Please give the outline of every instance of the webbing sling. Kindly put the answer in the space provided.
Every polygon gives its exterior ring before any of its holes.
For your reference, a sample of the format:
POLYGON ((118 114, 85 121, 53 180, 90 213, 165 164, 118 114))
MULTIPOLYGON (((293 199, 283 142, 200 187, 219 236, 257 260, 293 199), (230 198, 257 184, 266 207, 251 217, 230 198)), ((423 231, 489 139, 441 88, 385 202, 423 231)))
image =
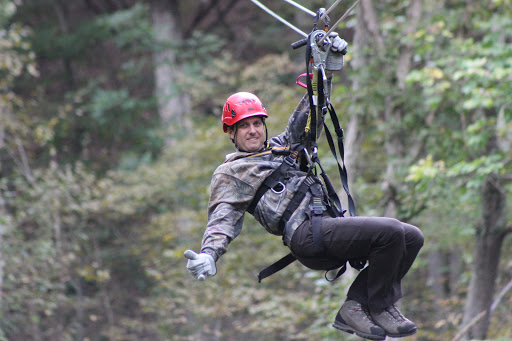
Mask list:
POLYGON ((344 159, 343 131, 339 124, 337 116, 332 104, 329 103, 328 107, 330 116, 337 136, 338 148, 340 155, 342 165, 340 165, 335 148, 332 136, 326 124, 324 122, 324 129, 329 146, 334 157, 337 163, 339 173, 342 184, 347 196, 350 216, 356 216, 356 209, 354 201, 350 193, 348 182, 348 177, 345 164, 344 159))

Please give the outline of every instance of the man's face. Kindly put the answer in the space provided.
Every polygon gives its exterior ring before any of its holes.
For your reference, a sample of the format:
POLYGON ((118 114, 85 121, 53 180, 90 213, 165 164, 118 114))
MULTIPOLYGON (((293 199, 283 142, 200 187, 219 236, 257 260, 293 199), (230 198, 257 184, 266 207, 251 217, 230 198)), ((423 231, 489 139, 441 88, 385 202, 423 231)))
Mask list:
POLYGON ((233 130, 229 130, 230 138, 234 140, 236 145, 240 150, 248 152, 255 152, 260 150, 263 146, 265 139, 265 129, 264 124, 261 117, 257 116, 253 116, 255 117, 250 117, 237 122, 237 127, 233 130))

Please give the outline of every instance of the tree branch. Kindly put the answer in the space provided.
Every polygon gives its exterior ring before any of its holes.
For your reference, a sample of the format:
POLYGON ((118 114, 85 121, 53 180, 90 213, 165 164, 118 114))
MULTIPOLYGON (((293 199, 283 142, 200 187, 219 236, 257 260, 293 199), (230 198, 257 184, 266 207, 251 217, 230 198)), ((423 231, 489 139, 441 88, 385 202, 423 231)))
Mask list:
POLYGON ((15 138, 15 143, 16 143, 19 156, 19 159, 15 152, 11 148, 7 148, 8 153, 14 161, 19 168, 21 172, 29 183, 34 184, 34 179, 28 160, 25 150, 19 138, 15 138))
POLYGON ((509 291, 512 289, 512 280, 510 280, 502 289, 495 300, 492 304, 490 310, 491 316, 501 301, 502 299, 507 293, 509 291))
POLYGON ((213 8, 218 5, 218 0, 212 0, 206 5, 203 3, 200 4, 198 9, 195 14, 194 18, 191 20, 191 24, 190 25, 186 30, 184 34, 185 37, 189 37, 192 32, 200 23, 213 8))
POLYGON ((189 27, 185 30, 184 35, 185 38, 188 38, 196 28, 197 26, 201 24, 210 12, 216 9, 217 17, 214 22, 220 23, 224 22, 223 18, 236 4, 240 0, 231 0, 229 4, 222 9, 219 0, 212 0, 206 5, 201 4, 195 14, 193 18, 189 27))
MULTIPOLYGON (((482 319, 487 315, 487 311, 482 311, 476 316, 457 333, 451 341, 457 341, 466 334, 468 330, 482 319)), ((502 298, 512 289, 512 279, 504 286, 494 301, 491 305, 489 311, 490 317, 501 302, 502 298)))
POLYGON ((487 313, 486 311, 483 311, 476 316, 461 330, 455 336, 451 341, 458 341, 461 337, 465 335, 469 329, 483 318, 487 313))

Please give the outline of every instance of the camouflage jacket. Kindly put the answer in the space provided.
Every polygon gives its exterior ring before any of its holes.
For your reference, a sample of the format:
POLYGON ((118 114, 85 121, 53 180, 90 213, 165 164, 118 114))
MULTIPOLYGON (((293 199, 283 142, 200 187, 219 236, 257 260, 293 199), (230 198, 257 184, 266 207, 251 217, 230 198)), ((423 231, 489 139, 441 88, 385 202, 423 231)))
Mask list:
MULTIPOLYGON (((209 202, 207 227, 203 237, 201 251, 210 254, 216 260, 226 252, 228 244, 240 234, 242 227, 245 213, 252 201, 258 189, 268 176, 283 163, 284 155, 275 151, 286 149, 298 141, 305 130, 309 109, 309 101, 307 95, 301 100, 289 120, 288 125, 283 133, 269 140, 269 146, 261 151, 252 153, 236 152, 226 156, 226 161, 215 170, 211 183, 211 193, 209 202)), ((269 232, 276 235, 285 235, 283 239, 288 246, 294 230, 308 217, 311 194, 308 192, 290 218, 285 224, 284 231, 279 226, 279 222, 288 204, 308 174, 300 170, 297 164, 286 173, 284 189, 277 191, 270 189, 260 199, 254 211, 253 217, 269 232)), ((318 120, 317 130, 319 133, 324 124, 318 120)))

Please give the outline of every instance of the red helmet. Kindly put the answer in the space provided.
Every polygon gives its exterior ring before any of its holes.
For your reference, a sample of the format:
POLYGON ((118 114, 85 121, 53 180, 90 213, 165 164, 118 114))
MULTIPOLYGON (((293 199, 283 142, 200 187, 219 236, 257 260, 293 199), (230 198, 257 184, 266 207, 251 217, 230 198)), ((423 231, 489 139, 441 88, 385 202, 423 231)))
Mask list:
POLYGON ((223 109, 222 120, 224 133, 228 131, 228 126, 232 126, 237 122, 249 117, 256 116, 261 116, 268 117, 267 113, 260 99, 252 93, 244 92, 239 92, 230 96, 226 101, 223 109))

